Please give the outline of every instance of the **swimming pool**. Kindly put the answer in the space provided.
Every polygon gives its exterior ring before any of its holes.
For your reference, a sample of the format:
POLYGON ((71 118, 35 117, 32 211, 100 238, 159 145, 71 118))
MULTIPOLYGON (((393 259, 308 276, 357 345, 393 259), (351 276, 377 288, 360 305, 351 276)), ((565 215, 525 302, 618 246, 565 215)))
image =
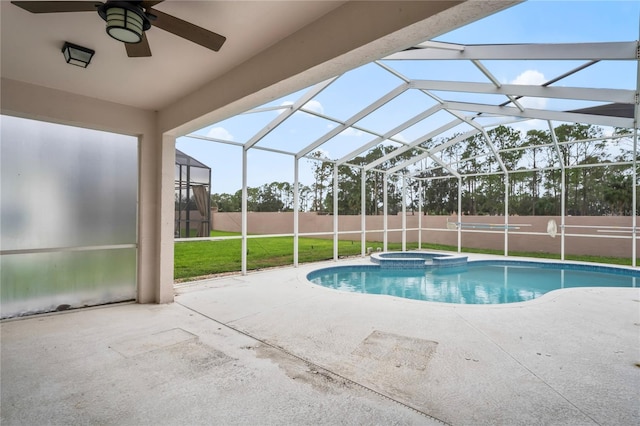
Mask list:
POLYGON ((313 283, 329 288, 343 291, 373 294, 380 294, 419 300, 463 304, 498 304, 520 302, 531 300, 556 289, 578 287, 636 287, 636 280, 640 278, 640 271, 630 269, 599 266, 543 262, 499 261, 470 261, 465 266, 425 269, 414 268, 406 269, 385 269, 375 265, 340 266, 321 269, 308 274, 307 279, 313 283))

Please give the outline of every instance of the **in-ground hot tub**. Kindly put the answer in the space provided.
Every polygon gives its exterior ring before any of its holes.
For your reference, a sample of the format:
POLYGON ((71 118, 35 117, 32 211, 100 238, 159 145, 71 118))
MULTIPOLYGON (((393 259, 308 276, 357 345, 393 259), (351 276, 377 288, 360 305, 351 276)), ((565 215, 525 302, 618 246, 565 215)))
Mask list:
POLYGON ((406 252, 393 252, 371 253, 371 262, 379 265, 383 269, 396 269, 419 268, 448 267, 463 266, 467 264, 467 256, 455 255, 440 253, 412 251, 406 252))

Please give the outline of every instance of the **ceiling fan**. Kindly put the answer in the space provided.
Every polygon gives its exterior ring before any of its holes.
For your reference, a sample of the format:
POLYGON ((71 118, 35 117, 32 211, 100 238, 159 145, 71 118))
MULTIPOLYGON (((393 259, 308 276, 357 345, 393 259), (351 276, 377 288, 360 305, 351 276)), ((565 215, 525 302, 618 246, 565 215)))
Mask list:
POLYGON ((12 1, 11 3, 31 13, 93 12, 97 11, 101 18, 106 21, 106 31, 112 38, 125 43, 126 50, 129 57, 151 57, 151 52, 145 33, 152 25, 217 52, 227 39, 223 36, 152 8, 152 7, 164 0, 130 1, 113 1, 109 0, 103 3, 98 1, 12 1))

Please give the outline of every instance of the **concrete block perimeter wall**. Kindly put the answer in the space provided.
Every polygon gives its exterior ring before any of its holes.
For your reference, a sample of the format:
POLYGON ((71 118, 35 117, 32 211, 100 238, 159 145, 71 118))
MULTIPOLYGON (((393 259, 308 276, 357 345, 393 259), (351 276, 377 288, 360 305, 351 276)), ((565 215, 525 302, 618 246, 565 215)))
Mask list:
MULTIPOLYGON (((628 216, 566 216, 566 233, 581 236, 565 236, 565 254, 622 257, 631 258, 632 249, 631 231, 632 218, 628 216), (570 226, 588 226, 597 228, 574 228, 570 226)), ((561 249, 560 226, 561 220, 560 216, 512 216, 508 218, 509 225, 519 228, 510 230, 508 239, 509 251, 559 253, 561 249), (547 224, 552 219, 556 221, 558 228, 557 236, 553 238, 547 234, 547 224), (537 232, 544 235, 531 235, 537 232)), ((462 247, 504 250, 504 230, 499 227, 504 225, 504 216, 462 216, 463 229, 462 236, 462 247), (472 224, 497 225, 492 228, 471 228, 472 224)), ((247 221, 249 234, 293 234, 293 212, 249 212, 247 221)), ((422 224, 422 242, 457 246, 457 231, 448 227, 447 222, 458 222, 458 216, 439 216, 423 215, 421 220, 422 224)), ((314 212, 300 212, 299 217, 299 234, 325 232, 327 233, 313 238, 333 238, 333 216, 318 214, 314 212)), ((212 229, 233 232, 241 232, 241 212, 212 212, 212 229)), ((366 216, 366 241, 383 241, 384 216, 377 216, 366 216)), ((388 242, 402 242, 402 215, 393 216, 388 215, 388 242)), ((351 216, 338 216, 338 231, 361 231, 361 215, 351 216)), ((419 220, 418 214, 407 213, 406 224, 407 229, 418 228, 419 220)), ((360 241, 361 237, 360 233, 340 234, 340 240, 349 240, 360 241)), ((418 242, 418 230, 407 231, 407 242, 418 242)))

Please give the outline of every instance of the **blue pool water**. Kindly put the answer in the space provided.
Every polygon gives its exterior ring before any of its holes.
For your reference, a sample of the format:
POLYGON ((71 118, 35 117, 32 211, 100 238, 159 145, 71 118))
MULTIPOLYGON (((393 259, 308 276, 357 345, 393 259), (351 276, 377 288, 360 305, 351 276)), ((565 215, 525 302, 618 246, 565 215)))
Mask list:
POLYGON ((640 271, 626 269, 595 266, 552 263, 509 261, 477 261, 468 263, 463 267, 424 269, 383 269, 378 266, 366 265, 330 267, 314 271, 307 275, 307 279, 316 284, 338 290, 371 294, 381 294, 418 300, 464 304, 494 304, 520 302, 534 299, 550 291, 562 288, 581 287, 636 287, 636 279, 640 283, 640 271))

